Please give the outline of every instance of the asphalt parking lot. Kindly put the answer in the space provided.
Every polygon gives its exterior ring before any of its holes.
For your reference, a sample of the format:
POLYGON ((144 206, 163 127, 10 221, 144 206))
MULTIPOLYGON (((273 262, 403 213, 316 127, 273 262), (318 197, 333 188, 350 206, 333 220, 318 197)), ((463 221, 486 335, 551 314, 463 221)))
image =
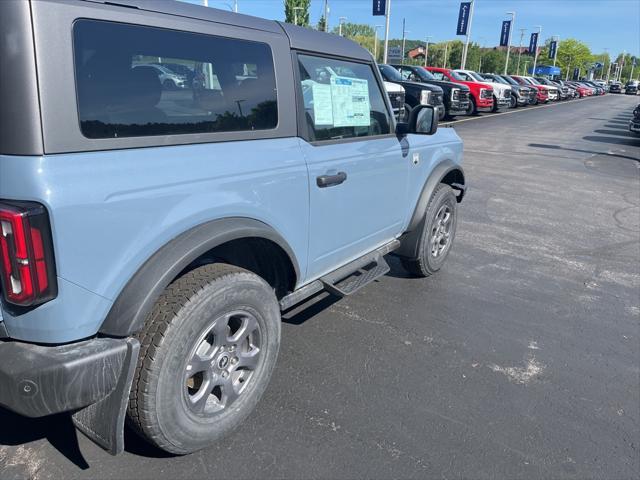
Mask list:
POLYGON ((631 112, 640 97, 606 96, 464 120, 453 125, 465 143, 465 169, 471 186, 462 206, 456 242, 447 264, 439 274, 427 280, 408 278, 396 261, 390 274, 353 296, 338 301, 324 297, 307 310, 285 318, 280 360, 269 390, 256 411, 237 432, 213 448, 185 457, 170 457, 152 449, 128 431, 126 453, 113 458, 78 433, 77 437, 67 416, 30 421, 0 409, 0 479, 21 478, 152 478, 157 480, 179 478, 576 478, 638 479, 640 463, 640 139, 627 131, 631 112))

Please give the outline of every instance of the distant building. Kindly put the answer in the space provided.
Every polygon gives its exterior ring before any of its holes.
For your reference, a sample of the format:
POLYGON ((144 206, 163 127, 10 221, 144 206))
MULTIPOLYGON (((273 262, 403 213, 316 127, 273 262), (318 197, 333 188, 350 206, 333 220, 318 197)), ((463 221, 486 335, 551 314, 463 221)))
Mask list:
POLYGON ((425 57, 425 46, 419 46, 413 49, 412 49, 407 52, 407 57, 411 59, 424 59, 425 57))

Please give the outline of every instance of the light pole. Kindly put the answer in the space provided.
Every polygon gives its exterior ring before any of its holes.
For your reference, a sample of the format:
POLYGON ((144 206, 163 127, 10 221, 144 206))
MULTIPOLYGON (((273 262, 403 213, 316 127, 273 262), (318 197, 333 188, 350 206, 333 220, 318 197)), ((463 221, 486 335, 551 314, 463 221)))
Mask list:
POLYGON ((424 66, 427 67, 428 65, 428 60, 429 42, 430 38, 432 38, 432 36, 427 36, 426 38, 425 53, 425 57, 424 66))
POLYGON ((504 75, 508 75, 507 74, 509 59, 511 44, 512 32, 515 22, 516 12, 506 12, 507 15, 511 15, 511 21, 508 38, 507 51, 505 64, 504 71, 504 75))
POLYGON ((461 64, 461 69, 465 70, 468 48, 470 39, 472 23, 474 10, 474 0, 471 0, 471 3, 468 23, 466 41, 463 50, 461 64))
POLYGON ((487 42, 484 41, 486 41, 485 37, 479 37, 478 41, 479 51, 479 63, 477 72, 480 73, 482 69, 483 50, 483 44, 487 42))
POLYGON ((445 45, 444 58, 443 64, 443 68, 446 68, 447 63, 447 59, 448 51, 449 42, 448 41, 445 45))
POLYGON ((390 24, 391 4, 391 0, 387 0, 386 4, 385 27, 385 39, 384 46, 383 63, 387 64, 388 58, 388 52, 389 30, 390 24))
POLYGON ((525 61, 524 65, 523 74, 525 74, 526 77, 527 70, 527 66, 530 62, 529 61, 525 61))
POLYGON ((339 17, 339 36, 342 36, 342 27, 345 20, 347 20, 347 17, 339 17))
POLYGON ((304 10, 304 8, 302 7, 293 7, 294 13, 294 24, 297 25, 298 25, 298 18, 297 11, 300 10, 304 10))
POLYGON ((538 44, 540 40, 540 35, 542 31, 542 26, 537 26, 538 30, 538 35, 536 44, 535 48, 534 57, 533 71, 532 74, 534 77, 536 73, 535 73, 537 65, 538 53, 538 44))
POLYGON ((329 31, 329 11, 330 11, 329 7, 328 0, 324 0, 324 18, 325 20, 324 31, 327 32, 329 31))
POLYGON ((572 59, 574 58, 570 57, 569 56, 569 61, 567 67, 567 71, 565 81, 567 81, 569 77, 569 73, 571 65, 572 59))
POLYGON ((521 58, 523 40, 526 29, 522 28, 523 29, 520 29, 521 34, 520 37, 520 41, 518 55, 518 60, 517 64, 516 73, 519 74, 519 70, 521 58))
MULTIPOLYGON (((605 53, 603 69, 602 70, 602 75, 603 79, 605 75, 605 70, 604 66, 605 66, 607 62, 607 58, 609 58, 608 53, 609 48, 607 47, 603 48, 603 49, 605 53)), ((606 80, 608 83, 609 79, 609 73, 611 62, 612 61, 609 61, 609 65, 607 69, 606 80)))
POLYGON ((375 25, 374 28, 374 58, 377 63, 378 39, 378 29, 384 26, 382 25, 375 25))
POLYGON ((408 31, 406 31, 405 26, 405 20, 403 17, 403 26, 402 45, 402 59, 401 64, 404 65, 405 59, 405 53, 406 37, 406 33, 411 33, 408 31))

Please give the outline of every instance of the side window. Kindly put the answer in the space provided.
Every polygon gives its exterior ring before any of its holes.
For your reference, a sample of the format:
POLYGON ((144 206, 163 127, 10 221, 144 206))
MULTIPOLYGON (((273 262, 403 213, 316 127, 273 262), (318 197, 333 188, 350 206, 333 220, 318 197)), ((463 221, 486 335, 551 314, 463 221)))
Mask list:
POLYGON ((437 71, 433 71, 432 74, 435 78, 437 80, 447 80, 444 75, 443 73, 437 71))
POLYGON ((278 119, 275 76, 271 48, 263 43, 148 27, 90 20, 77 20, 74 25, 74 49, 78 107, 81 131, 88 138, 111 138, 274 129, 277 125, 278 119))
POLYGON ((306 55, 298 55, 302 95, 304 103, 304 120, 308 128, 308 136, 311 141, 332 140, 390 134, 391 123, 382 92, 377 82, 370 64, 352 62, 306 55))
POLYGON ((412 72, 408 69, 404 68, 401 68, 400 70, 402 78, 405 80, 409 80, 412 74, 412 72))
POLYGON ((476 81, 470 77, 471 76, 467 74, 462 72, 457 72, 458 74, 463 80, 468 81, 476 81))

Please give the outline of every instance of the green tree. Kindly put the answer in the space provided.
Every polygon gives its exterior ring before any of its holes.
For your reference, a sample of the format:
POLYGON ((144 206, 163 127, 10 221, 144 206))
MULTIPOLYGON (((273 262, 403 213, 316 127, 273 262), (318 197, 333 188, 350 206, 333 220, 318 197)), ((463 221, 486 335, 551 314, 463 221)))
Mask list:
MULTIPOLYGON (((369 25, 365 24, 347 23, 342 23, 342 35, 346 37, 351 38, 358 36, 369 36, 373 39, 375 32, 373 27, 369 25)), ((333 28, 332 33, 338 34, 340 30, 340 26, 333 28)))
MULTIPOLYGON (((589 48, 585 43, 575 39, 567 39, 559 42, 557 49, 557 61, 556 65, 561 69, 561 77, 565 78, 567 74, 571 77, 574 68, 579 67, 582 74, 593 65, 593 56, 589 48)), ((548 44, 541 49, 538 59, 545 58, 548 56, 548 44)))
POLYGON ((326 29, 326 19, 323 14, 318 22, 317 26, 317 30, 320 31, 325 31, 326 29))
POLYGON ((309 26, 309 14, 310 0, 284 0, 285 16, 285 22, 296 24, 296 18, 297 20, 297 25, 304 26, 309 26))

